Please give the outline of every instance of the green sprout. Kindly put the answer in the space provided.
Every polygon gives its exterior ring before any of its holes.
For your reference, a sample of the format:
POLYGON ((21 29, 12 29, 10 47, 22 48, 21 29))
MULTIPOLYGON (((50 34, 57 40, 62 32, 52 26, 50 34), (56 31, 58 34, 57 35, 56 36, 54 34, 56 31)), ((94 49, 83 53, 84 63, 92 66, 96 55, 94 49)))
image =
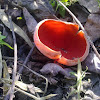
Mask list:
MULTIPOLYGON (((56 11, 59 10, 59 14, 63 17, 65 17, 65 12, 66 12, 65 8, 61 6, 58 2, 55 1, 57 0, 50 0, 50 4, 51 4, 53 8, 56 7, 56 11)), ((79 0, 60 0, 61 2, 67 6, 70 6, 79 0)))
POLYGON ((20 17, 17 17, 17 20, 22 20, 24 18, 20 17))
POLYGON ((72 87, 74 88, 74 92, 73 90, 70 94, 69 92, 68 99, 69 97, 69 96, 74 95, 72 94, 77 93, 77 100, 80 100, 80 96, 81 98, 80 94, 82 90, 82 80, 85 76, 86 72, 88 69, 88 68, 87 66, 85 71, 82 71, 82 68, 80 60, 78 60, 78 64, 77 73, 73 72, 71 72, 71 74, 77 77, 77 83, 73 86, 72 87), (76 89, 75 90, 75 88, 76 88, 76 89))
POLYGON ((0 31, 0 33, 0 45, 5 45, 11 49, 13 49, 9 44, 2 40, 6 38, 7 37, 3 35, 2 36, 0 31))
POLYGON ((100 0, 96 0, 98 3, 100 9, 100 0))

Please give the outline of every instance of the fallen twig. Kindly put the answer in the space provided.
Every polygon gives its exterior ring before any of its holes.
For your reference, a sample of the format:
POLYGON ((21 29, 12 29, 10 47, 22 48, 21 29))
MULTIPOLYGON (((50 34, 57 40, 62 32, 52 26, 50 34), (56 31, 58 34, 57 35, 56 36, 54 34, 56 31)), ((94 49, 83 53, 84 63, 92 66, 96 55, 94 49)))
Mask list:
POLYGON ((25 66, 27 63, 34 49, 34 44, 27 56, 24 62, 18 72, 18 75, 16 76, 16 80, 18 80, 20 76, 20 75, 22 72, 24 67, 22 66, 25 66))
MULTIPOLYGON (((27 63, 29 59, 31 54, 32 54, 34 48, 34 44, 27 56, 22 66, 18 72, 18 74, 15 78, 15 81, 18 81, 19 78, 21 73, 22 73, 23 69, 23 65, 27 65, 25 64, 27 63)), ((11 91, 11 89, 10 89, 7 94, 4 100, 8 100, 9 96, 9 94, 11 91)))
MULTIPOLYGON (((17 87, 14 87, 15 89, 16 90, 34 99, 35 100, 46 100, 52 97, 58 95, 56 94, 50 94, 46 96, 40 97, 41 96, 36 96, 26 91, 24 91, 24 90, 17 87)), ((13 81, 10 79, 9 79, 4 78, 0 79, 1 82, 5 84, 6 84, 6 86, 10 87, 12 86, 8 83, 11 83, 13 81)), ((8 98, 7 98, 8 100, 10 99, 8 98)))
POLYGON ((0 48, 0 78, 2 78, 2 58, 1 47, 0 48))
POLYGON ((88 40, 94 51, 97 57, 100 59, 100 55, 97 50, 89 36, 88 36, 86 31, 81 23, 71 11, 59 0, 55 0, 59 2, 59 4, 61 4, 67 11, 75 20, 79 25, 81 29, 82 29, 86 36, 88 40))
POLYGON ((8 100, 13 100, 13 99, 14 95, 13 97, 14 93, 13 95, 14 91, 15 83, 16 80, 15 80, 17 69, 17 49, 16 36, 15 35, 13 26, 11 16, 9 16, 10 27, 11 27, 13 37, 14 43, 14 62, 13 73, 12 80, 13 78, 11 89, 10 95, 10 99, 8 100))
MULTIPOLYGON (((3 56, 2 58, 8 60, 14 60, 14 57, 3 56)), ((18 57, 17 60, 19 59, 18 57)))
MULTIPOLYGON (((44 95, 46 93, 48 85, 48 79, 46 78, 42 75, 41 75, 38 73, 32 70, 26 66, 25 66, 29 59, 34 49, 34 44, 27 56, 23 64, 22 65, 22 66, 18 72, 18 74, 16 78, 16 82, 19 78, 21 73, 22 73, 24 66, 26 68, 34 74, 40 77, 41 77, 46 80, 46 86, 44 91, 44 95)), ((20 64, 20 63, 19 62, 19 64, 20 64)))
POLYGON ((37 97, 31 94, 20 89, 16 87, 15 88, 16 90, 26 95, 27 95, 32 98, 36 100, 46 100, 52 97, 58 95, 56 94, 50 94, 46 96, 42 97, 37 97))
MULTIPOLYGON (((17 63, 21 65, 22 65, 22 66, 18 72, 18 74, 15 79, 17 82, 19 78, 21 73, 22 73, 24 66, 26 68, 34 74, 40 77, 41 77, 46 80, 46 86, 44 91, 44 95, 46 93, 48 85, 48 79, 46 78, 42 75, 41 75, 38 73, 32 70, 26 66, 25 66, 29 59, 34 49, 34 44, 27 56, 23 64, 17 63)), ((9 94, 11 90, 10 91, 9 89, 8 94, 5 99, 6 100, 8 100, 9 96, 9 94)))
POLYGON ((33 73, 33 74, 37 75, 37 76, 42 78, 46 80, 46 84, 44 92, 44 95, 46 93, 48 86, 48 79, 42 75, 32 70, 26 66, 20 63, 18 63, 18 64, 23 66, 33 73))

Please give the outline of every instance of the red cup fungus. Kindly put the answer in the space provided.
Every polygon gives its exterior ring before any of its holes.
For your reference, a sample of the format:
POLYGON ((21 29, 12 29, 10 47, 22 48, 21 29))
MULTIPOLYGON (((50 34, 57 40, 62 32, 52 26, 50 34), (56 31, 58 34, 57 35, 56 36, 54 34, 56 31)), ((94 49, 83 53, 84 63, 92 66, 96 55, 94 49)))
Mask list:
POLYGON ((87 56, 89 52, 89 44, 87 39, 83 31, 81 29, 79 32, 79 26, 76 24, 70 22, 66 22, 52 19, 46 19, 41 21, 37 24, 34 34, 34 41, 36 46, 39 50, 42 53, 46 56, 51 59, 57 60, 57 62, 58 62, 65 65, 70 66, 76 65, 78 63, 78 59, 80 59, 80 61, 83 61, 87 56))

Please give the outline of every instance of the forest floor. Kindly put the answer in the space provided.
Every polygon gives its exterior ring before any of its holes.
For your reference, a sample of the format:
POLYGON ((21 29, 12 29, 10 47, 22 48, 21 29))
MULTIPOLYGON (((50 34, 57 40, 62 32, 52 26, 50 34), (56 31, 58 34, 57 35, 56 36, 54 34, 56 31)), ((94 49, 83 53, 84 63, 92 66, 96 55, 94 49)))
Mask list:
MULTIPOLYGON (((0 38, 1 47, 0 50, 0 68, 1 72, 0 77, 1 86, 0 93, 0 99, 3 100, 9 100, 9 98, 13 95, 12 91, 14 92, 14 96, 13 99, 16 100, 78 100, 77 93, 77 78, 73 75, 70 74, 71 71, 77 73, 77 66, 79 65, 73 66, 67 66, 60 64, 53 60, 48 58, 41 53, 37 48, 34 43, 33 37, 35 28, 38 22, 39 22, 44 19, 57 19, 74 23, 76 23, 72 16, 68 13, 65 9, 61 10, 62 8, 63 7, 59 6, 56 12, 56 9, 56 3, 53 9, 48 0, 0 0, 0 30, 2 35, 0 38), (56 64, 63 67, 59 68, 58 66, 55 70, 59 72, 55 72, 53 69, 54 72, 52 74, 52 69, 48 68, 47 72, 43 73, 41 71, 44 65, 48 64, 49 63, 56 64), (66 68, 66 72, 67 74, 66 77, 63 73, 63 68, 66 68), (9 46, 4 43, 8 43, 11 47, 9 48, 9 46), (11 49, 12 46, 15 50, 11 49), (16 74, 17 76, 18 79, 16 79, 16 74), (3 42, 3 38, 4 40, 6 42, 3 42), (2 36, 6 36, 6 38, 4 37, 2 36), (16 49, 16 45, 17 43, 17 47, 16 49), (19 81, 15 81, 19 79, 19 81), (14 90, 13 90, 13 86, 14 86, 14 90), (45 94, 43 93, 46 92, 45 94)), ((79 20, 86 30, 88 34, 91 38, 98 52, 100 53, 100 14, 99 7, 98 3, 94 0, 94 2, 91 2, 91 0, 88 0, 88 2, 82 2, 85 0, 81 0, 81 2, 77 2, 67 7, 74 13, 74 14, 79 20)), ((85 71, 87 65, 88 68, 83 79, 82 80, 82 84, 80 92, 80 100, 100 100, 100 62, 99 58, 95 55, 94 50, 90 46, 90 51, 88 56, 81 64, 82 68, 82 72, 85 71)))

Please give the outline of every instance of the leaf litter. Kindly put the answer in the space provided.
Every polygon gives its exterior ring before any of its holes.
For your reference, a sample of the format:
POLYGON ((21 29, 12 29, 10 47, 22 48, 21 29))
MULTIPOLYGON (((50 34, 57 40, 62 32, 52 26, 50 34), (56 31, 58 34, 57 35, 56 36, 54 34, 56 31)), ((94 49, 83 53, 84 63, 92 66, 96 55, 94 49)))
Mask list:
MULTIPOLYGON (((46 96, 45 99, 47 98, 50 100, 67 100, 68 92, 69 93, 74 90, 69 87, 75 85, 76 79, 77 78, 69 73, 77 70, 73 67, 68 67, 68 65, 66 69, 66 66, 56 64, 54 61, 49 59, 45 57, 36 49, 34 49, 33 53, 27 64, 28 67, 34 71, 41 73, 49 80, 50 84, 48 88, 48 90, 46 94, 52 94, 46 96), (52 96, 56 96, 57 97, 52 97, 52 96)), ((83 90, 81 94, 81 98, 83 98, 83 100, 87 100, 88 98, 92 100, 95 99, 100 99, 99 97, 100 91, 99 92, 100 86, 100 76, 98 75, 100 71, 100 61, 92 51, 92 49, 86 60, 82 62, 82 66, 85 67, 87 66, 89 72, 86 72, 85 80, 84 78, 83 81, 83 90)), ((20 0, 18 1, 19 3, 18 4, 24 7, 24 6, 27 7, 22 9, 22 10, 26 24, 27 30, 28 30, 30 35, 32 36, 33 32, 34 32, 35 26, 39 20, 41 20, 45 18, 54 18, 53 13, 54 15, 53 9, 51 9, 51 14, 50 11, 51 5, 49 6, 45 3, 46 6, 44 6, 41 3, 45 2, 47 0, 43 0, 43 2, 37 0, 34 4, 33 1, 28 0, 25 2, 24 2, 20 0), (35 9, 36 8, 32 8, 35 3, 37 4, 35 5, 39 5, 39 7, 35 9), (30 10, 34 12, 30 14, 29 12, 30 10), (33 5, 30 4, 33 3, 33 5), (45 9, 48 8, 50 9, 45 9), (46 10, 46 14, 45 12, 46 10)), ((35 94, 36 96, 40 96, 43 94, 41 93, 35 93, 38 92, 43 92, 44 88, 44 83, 45 85, 44 79, 38 78, 38 76, 32 73, 24 68, 24 70, 21 76, 22 76, 20 80, 24 80, 22 81, 17 82, 17 86, 19 86, 23 91, 23 88, 28 89, 30 93, 35 94), (32 83, 34 84, 29 84, 32 83)), ((85 29, 86 29, 88 34, 92 37, 94 42, 96 40, 100 37, 99 30, 99 13, 97 13, 89 15, 88 19, 85 25, 85 29)), ((25 35, 24 31, 19 26, 14 24, 14 27, 17 27, 18 31, 14 31, 18 34, 23 33, 21 36, 27 43, 28 45, 32 47, 33 44, 32 43, 27 35, 25 35)), ((1 8, 1 18, 0 18, 4 24, 3 24, 5 28, 6 29, 7 29, 5 26, 6 26, 10 29, 8 20, 6 21, 2 20, 2 16, 6 16, 4 17, 7 18, 7 16, 5 12, 1 8)), ((12 69, 13 67, 13 60, 9 59, 7 59, 7 64, 5 68, 4 66, 4 70, 3 73, 9 75, 8 71, 7 70, 8 64, 12 69)), ((20 92, 16 92, 15 95, 16 96, 15 99, 18 100, 25 99, 25 96, 24 98, 23 94, 19 96, 16 94, 20 92)), ((68 98, 68 100, 77 100, 77 99, 76 95, 72 95, 72 96, 68 98)), ((27 55, 28 51, 27 49, 25 50, 23 50, 23 54, 27 55)), ((24 62, 25 56, 23 56, 24 59, 23 60, 20 56, 19 61, 24 62)), ((4 88, 7 88, 4 90, 7 90, 10 88, 8 86, 4 84, 4 88)), ((81 22, 85 22, 87 18, 86 19, 87 16, 83 17, 82 18, 86 18, 81 22)), ((82 15, 83 14, 77 14, 80 19, 82 15)), ((25 100, 31 100, 31 98, 26 97, 27 99, 25 100)), ((25 45, 23 49, 27 48, 25 45)), ((82 12, 84 13, 83 15, 87 13, 86 12, 82 12)), ((7 91, 4 93, 6 94, 7 92, 7 91)), ((16 16, 16 12, 15 15, 13 16, 16 16)), ((67 19, 67 18, 68 17, 64 18, 67 19)), ((98 43, 97 46, 99 45, 98 43)))
MULTIPOLYGON (((18 35, 19 35, 27 42, 30 47, 32 47, 32 43, 26 34, 24 34, 24 31, 18 26, 14 23, 13 22, 14 30, 18 35)), ((0 16, 1 14, 0 18, 5 25, 10 29, 10 24, 8 20, 8 18, 4 11, 5 10, 0 9, 0 16)))

